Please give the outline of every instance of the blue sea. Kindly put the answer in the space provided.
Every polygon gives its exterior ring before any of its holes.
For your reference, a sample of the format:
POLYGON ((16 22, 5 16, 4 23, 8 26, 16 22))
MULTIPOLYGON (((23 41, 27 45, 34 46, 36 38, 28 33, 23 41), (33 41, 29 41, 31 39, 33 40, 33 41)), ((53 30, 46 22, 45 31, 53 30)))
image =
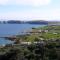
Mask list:
MULTIPOLYGON (((0 24, 0 37, 4 37, 2 36, 6 37, 4 36, 9 36, 21 34, 21 32, 25 31, 23 30, 31 29, 33 27, 37 27, 35 28, 40 27, 46 26, 44 25, 32 24, 0 24)), ((13 43, 11 41, 7 40, 3 39, 5 38, 0 38, 0 45, 4 44, 8 44, 13 43)))

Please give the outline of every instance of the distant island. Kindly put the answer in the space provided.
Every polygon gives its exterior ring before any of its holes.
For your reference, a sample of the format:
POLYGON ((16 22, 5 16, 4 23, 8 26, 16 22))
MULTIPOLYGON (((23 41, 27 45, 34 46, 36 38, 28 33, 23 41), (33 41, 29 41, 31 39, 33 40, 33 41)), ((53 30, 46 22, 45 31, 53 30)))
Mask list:
POLYGON ((36 20, 34 21, 28 21, 25 23, 34 24, 42 24, 47 25, 48 23, 48 21, 40 20, 36 20))
POLYGON ((44 25, 48 24, 48 21, 40 20, 30 21, 26 21, 14 20, 9 20, 7 21, 0 21, 0 24, 44 24, 44 25))
POLYGON ((25 22, 22 21, 18 21, 20 20, 16 21, 18 20, 10 20, 6 21, 0 21, 0 24, 20 24, 25 22))
POLYGON ((41 20, 37 20, 27 21, 15 20, 10 20, 6 21, 0 21, 0 24, 34 24, 47 25, 60 25, 60 21, 54 20, 56 21, 49 21, 41 20))

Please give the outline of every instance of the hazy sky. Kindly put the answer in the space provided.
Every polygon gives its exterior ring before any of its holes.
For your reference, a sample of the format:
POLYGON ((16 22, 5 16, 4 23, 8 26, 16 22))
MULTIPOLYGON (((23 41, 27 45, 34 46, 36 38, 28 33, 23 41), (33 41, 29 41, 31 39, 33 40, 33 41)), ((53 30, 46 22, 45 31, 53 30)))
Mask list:
POLYGON ((14 19, 17 20, 15 19, 22 20, 38 20, 36 19, 41 20, 60 20, 60 0, 0 0, 0 20, 4 20, 5 18, 5 20, 10 19, 8 20, 13 19, 14 19))

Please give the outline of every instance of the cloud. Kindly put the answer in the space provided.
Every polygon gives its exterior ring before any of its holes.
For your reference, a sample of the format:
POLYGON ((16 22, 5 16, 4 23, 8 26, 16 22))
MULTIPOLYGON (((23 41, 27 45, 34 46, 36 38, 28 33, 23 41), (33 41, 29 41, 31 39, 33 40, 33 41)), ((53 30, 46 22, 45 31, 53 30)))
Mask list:
POLYGON ((0 0, 0 5, 5 5, 9 4, 22 5, 28 5, 35 6, 46 5, 50 3, 52 1, 50 0, 0 0))
POLYGON ((13 20, 11 19, 15 20, 13 19, 20 20, 37 20, 35 19, 40 20, 59 20, 60 18, 60 9, 48 9, 48 11, 46 10, 47 11, 43 10, 45 11, 41 10, 35 9, 37 10, 30 11, 26 11, 14 12, 5 13, 1 14, 0 12, 0 19, 6 19, 6 20, 10 19, 13 20))
POLYGON ((45 5, 49 4, 51 0, 16 0, 17 5, 18 4, 29 5, 36 6, 45 5))
POLYGON ((4 5, 8 3, 9 0, 0 0, 0 5, 4 5))

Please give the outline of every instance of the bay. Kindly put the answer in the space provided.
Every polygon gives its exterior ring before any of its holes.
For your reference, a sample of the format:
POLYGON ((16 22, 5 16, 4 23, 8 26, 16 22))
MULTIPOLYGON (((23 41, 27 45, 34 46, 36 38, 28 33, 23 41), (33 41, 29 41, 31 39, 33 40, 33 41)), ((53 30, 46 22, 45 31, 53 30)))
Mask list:
MULTIPOLYGON (((5 36, 3 37, 7 36, 18 35, 19 34, 25 30, 31 29, 33 27, 37 28, 35 27, 42 27, 46 25, 44 25, 32 24, 0 24, 0 37, 1 37, 5 36)), ((11 41, 0 38, 0 45, 4 44, 8 44, 13 43, 11 41)))

